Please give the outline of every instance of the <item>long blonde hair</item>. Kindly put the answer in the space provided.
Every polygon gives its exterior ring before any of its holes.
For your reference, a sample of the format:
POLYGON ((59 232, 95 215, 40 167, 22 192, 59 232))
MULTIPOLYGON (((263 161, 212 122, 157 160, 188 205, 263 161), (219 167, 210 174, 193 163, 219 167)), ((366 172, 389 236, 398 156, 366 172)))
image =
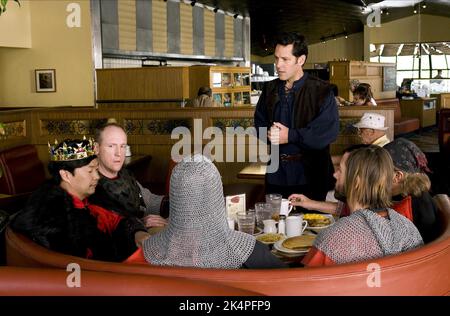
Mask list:
POLYGON ((392 159, 388 152, 384 149, 380 147, 371 145, 367 147, 358 149, 350 153, 347 163, 345 178, 344 191, 346 195, 348 204, 353 205, 357 203, 370 209, 380 209, 389 207, 391 204, 391 193, 394 169, 392 159))
POLYGON ((411 195, 417 197, 421 196, 424 192, 428 192, 431 186, 431 182, 429 178, 426 174, 422 173, 410 173, 402 171, 403 175, 402 183, 401 181, 400 185, 401 194, 404 196, 411 195))

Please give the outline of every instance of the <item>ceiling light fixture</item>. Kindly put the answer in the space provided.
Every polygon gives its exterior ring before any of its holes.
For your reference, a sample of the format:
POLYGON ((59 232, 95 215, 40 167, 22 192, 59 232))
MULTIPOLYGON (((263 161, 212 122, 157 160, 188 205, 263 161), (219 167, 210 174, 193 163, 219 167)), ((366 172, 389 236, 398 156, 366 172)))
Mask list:
POLYGON ((323 43, 324 43, 329 40, 337 40, 337 38, 341 37, 348 38, 348 34, 349 35, 347 31, 342 31, 344 32, 333 34, 328 36, 324 36, 320 37, 320 41, 323 43))
POLYGON ((388 15, 391 13, 389 11, 386 7, 385 12, 385 14, 388 15))
POLYGON ((422 5, 422 7, 424 10, 427 6, 425 0, 422 5))

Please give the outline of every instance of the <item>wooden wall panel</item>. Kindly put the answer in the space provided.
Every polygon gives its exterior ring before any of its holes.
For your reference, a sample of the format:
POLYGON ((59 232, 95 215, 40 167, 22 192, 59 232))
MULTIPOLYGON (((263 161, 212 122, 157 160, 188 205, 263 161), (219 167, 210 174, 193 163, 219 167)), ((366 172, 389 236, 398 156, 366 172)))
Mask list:
POLYGON ((208 56, 215 56, 215 16, 214 12, 208 10, 204 10, 204 37, 205 55, 208 56))
POLYGON ((168 49, 167 42, 167 12, 166 3, 160 0, 152 0, 152 19, 153 41, 153 48, 154 52, 166 53, 168 49))
POLYGON ((136 49, 136 1, 118 1, 118 7, 119 29, 119 49, 127 51, 135 51, 136 49))
POLYGON ((234 18, 230 16, 226 15, 225 16, 225 45, 224 56, 227 57, 233 57, 234 55, 234 18))
POLYGON ((97 102, 114 100, 118 102, 121 100, 133 101, 144 100, 150 101, 167 100, 181 100, 189 98, 189 72, 188 67, 146 67, 142 68, 104 69, 96 69, 97 77, 97 102))
POLYGON ((181 2, 180 5, 180 39, 181 43, 180 48, 180 54, 191 55, 193 54, 193 41, 194 43, 193 34, 193 20, 192 5, 181 2))

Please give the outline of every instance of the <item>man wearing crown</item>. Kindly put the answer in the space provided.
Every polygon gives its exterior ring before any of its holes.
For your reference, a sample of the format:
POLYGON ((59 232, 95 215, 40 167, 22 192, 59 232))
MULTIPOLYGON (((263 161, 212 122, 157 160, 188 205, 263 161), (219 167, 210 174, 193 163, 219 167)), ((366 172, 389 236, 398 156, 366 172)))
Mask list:
POLYGON ((11 225, 13 229, 26 235, 39 244, 52 250, 67 254, 91 259, 120 262, 124 260, 135 251, 142 241, 149 236, 142 223, 133 217, 127 217, 88 202, 88 197, 94 193, 99 178, 97 157, 94 152, 92 140, 66 140, 54 146, 49 145, 50 159, 48 167, 52 179, 46 182, 43 186, 33 193, 27 205, 14 219, 11 225))

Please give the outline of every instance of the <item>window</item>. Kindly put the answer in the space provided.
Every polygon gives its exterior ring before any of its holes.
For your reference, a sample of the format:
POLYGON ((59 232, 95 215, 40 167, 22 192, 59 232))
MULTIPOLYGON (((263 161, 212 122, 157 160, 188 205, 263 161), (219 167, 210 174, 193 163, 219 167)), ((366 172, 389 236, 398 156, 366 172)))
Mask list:
POLYGON ((397 70, 412 70, 413 68, 413 56, 398 56, 397 59, 397 70))
POLYGON ((446 69, 448 68, 445 55, 432 55, 431 58, 432 64, 432 68, 435 69, 446 69))
POLYGON ((392 57, 380 56, 380 62, 385 63, 396 63, 396 57, 394 56, 392 57))

